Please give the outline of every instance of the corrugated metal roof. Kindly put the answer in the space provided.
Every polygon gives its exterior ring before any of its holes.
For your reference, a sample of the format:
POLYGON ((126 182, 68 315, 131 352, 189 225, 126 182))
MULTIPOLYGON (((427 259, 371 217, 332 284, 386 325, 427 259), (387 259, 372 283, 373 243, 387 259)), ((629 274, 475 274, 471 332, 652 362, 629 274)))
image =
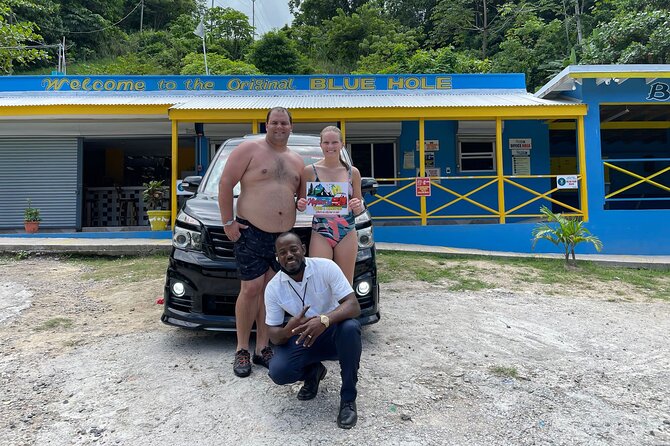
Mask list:
POLYGON ((546 100, 536 97, 526 92, 508 93, 485 91, 478 90, 477 93, 470 92, 448 93, 401 92, 368 93, 351 92, 335 94, 330 93, 312 94, 315 92, 303 92, 290 94, 252 95, 225 95, 193 98, 187 101, 174 105, 172 109, 193 110, 268 109, 277 105, 277 99, 281 99, 282 106, 291 109, 330 109, 353 108, 422 108, 455 107, 489 107, 514 106, 573 105, 571 102, 546 100))
POLYGON ((554 96, 559 94, 564 90, 568 90, 572 88, 575 78, 590 78, 613 77, 622 79, 631 78, 647 78, 651 79, 659 77, 667 78, 670 73, 670 64, 614 64, 610 65, 572 65, 565 68, 534 94, 538 97, 542 98, 554 96))
POLYGON ((0 107, 79 105, 115 106, 120 105, 172 105, 174 109, 191 110, 206 110, 267 109, 275 106, 280 98, 283 106, 294 109, 383 108, 477 107, 573 105, 571 102, 551 100, 539 98, 522 90, 454 90, 446 92, 408 91, 334 91, 251 91, 186 92, 182 94, 132 93, 100 93, 94 92, 6 93, 0 95, 0 107))
POLYGON ((0 107, 41 106, 76 105, 134 105, 138 106, 147 105, 171 105, 182 102, 193 96, 175 95, 166 96, 151 94, 151 95, 139 93, 131 94, 102 94, 74 92, 58 93, 46 93, 42 92, 37 94, 29 93, 5 93, 0 95, 0 107))

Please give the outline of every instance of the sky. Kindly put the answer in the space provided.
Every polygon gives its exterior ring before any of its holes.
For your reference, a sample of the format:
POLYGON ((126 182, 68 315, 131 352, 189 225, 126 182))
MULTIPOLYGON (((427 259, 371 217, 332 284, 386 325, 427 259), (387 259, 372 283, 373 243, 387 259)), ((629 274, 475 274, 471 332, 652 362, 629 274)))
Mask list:
MULTIPOLYGON (((255 0, 255 3, 250 0, 213 0, 214 6, 233 8, 244 13, 248 16, 251 24, 252 18, 252 4, 254 4, 256 33, 259 36, 273 29, 282 27, 286 24, 291 23, 293 17, 290 12, 287 1, 277 0, 255 0)), ((213 1, 207 0, 207 6, 211 6, 213 1)))

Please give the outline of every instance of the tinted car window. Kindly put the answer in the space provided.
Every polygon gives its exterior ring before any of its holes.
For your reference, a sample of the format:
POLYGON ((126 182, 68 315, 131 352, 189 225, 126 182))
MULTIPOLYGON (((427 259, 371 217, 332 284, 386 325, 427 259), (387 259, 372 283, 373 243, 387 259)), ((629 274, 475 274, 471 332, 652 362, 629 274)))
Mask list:
MULTIPOLYGON (((218 195, 218 189, 220 178, 227 160, 233 149, 245 140, 239 139, 238 140, 230 141, 221 147, 207 176, 202 187, 201 192, 207 194, 218 195)), ((299 154, 303 159, 305 165, 309 165, 323 159, 323 154, 319 145, 293 145, 289 143, 288 147, 293 151, 299 154)), ((240 186, 238 182, 233 191, 234 195, 239 195, 240 191, 240 186)), ((350 163, 347 152, 343 149, 342 153, 346 161, 350 163)))

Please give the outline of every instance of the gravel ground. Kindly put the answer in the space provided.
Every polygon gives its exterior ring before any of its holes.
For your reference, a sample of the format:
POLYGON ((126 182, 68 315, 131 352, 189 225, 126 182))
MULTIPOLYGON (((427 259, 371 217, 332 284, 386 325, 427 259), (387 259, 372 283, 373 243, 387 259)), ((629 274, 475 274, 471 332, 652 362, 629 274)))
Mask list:
POLYGON ((319 445, 670 445, 670 303, 631 296, 612 298, 597 287, 549 297, 529 285, 528 290, 507 290, 503 279, 499 288, 480 292, 450 292, 442 285, 408 282, 385 283, 382 292, 382 322, 364 329, 364 348, 359 381, 359 424, 349 432, 336 428, 340 381, 337 363, 326 363, 329 371, 315 400, 302 402, 295 398, 300 385, 275 386, 262 368, 256 367, 250 378, 240 379, 232 374, 235 335, 185 331, 160 324, 161 307, 154 302, 162 290, 162 276, 127 285, 115 281, 97 282, 83 278, 87 268, 48 257, 17 261, 0 258, 0 290, 0 445, 275 445, 281 443, 319 445))

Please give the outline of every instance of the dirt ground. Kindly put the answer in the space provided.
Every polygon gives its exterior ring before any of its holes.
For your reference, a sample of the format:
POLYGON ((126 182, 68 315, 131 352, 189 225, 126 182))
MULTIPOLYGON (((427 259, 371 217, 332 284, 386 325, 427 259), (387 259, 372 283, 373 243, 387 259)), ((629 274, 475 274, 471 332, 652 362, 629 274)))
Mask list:
POLYGON ((337 363, 327 363, 328 373, 315 400, 301 403, 295 397, 300 386, 275 386, 262 368, 256 367, 248 379, 234 377, 231 366, 235 342, 232 334, 192 332, 165 326, 158 320, 162 309, 155 301, 162 291, 162 276, 124 286, 120 280, 98 282, 84 278, 86 267, 49 258, 34 258, 18 261, 0 258, 0 445, 275 445, 283 443, 305 445, 670 445, 670 303, 617 293, 595 286, 550 296, 531 284, 523 290, 509 288, 512 271, 494 271, 485 281, 496 283, 496 289, 479 292, 449 292, 444 285, 397 281, 382 286, 382 322, 364 329, 364 351, 359 377, 359 424, 350 431, 338 429, 335 423, 340 382, 337 363))

